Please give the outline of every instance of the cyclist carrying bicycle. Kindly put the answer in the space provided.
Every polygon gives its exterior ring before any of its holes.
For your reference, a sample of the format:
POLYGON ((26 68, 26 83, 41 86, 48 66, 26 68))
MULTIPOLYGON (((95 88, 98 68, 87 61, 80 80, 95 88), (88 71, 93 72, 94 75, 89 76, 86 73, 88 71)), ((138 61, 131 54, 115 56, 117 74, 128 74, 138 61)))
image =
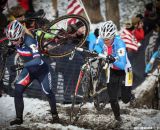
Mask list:
POLYGON ((117 35, 117 28, 115 24, 111 21, 107 21, 100 27, 99 31, 99 35, 100 35, 96 44, 94 47, 94 50, 99 53, 101 53, 108 54, 109 58, 109 63, 110 77, 108 81, 109 81, 107 85, 108 89, 108 93, 110 100, 110 104, 114 114, 116 120, 118 121, 122 121, 120 114, 120 107, 118 101, 118 96, 119 88, 121 91, 121 98, 124 103, 128 103, 130 101, 131 97, 132 76, 131 71, 131 65, 129 60, 128 60, 125 43, 122 41, 119 35, 117 35), (129 75, 129 79, 128 77, 129 75))
POLYGON ((25 62, 23 66, 23 69, 20 74, 15 84, 15 99, 14 97, 15 103, 16 115, 16 119, 10 122, 10 125, 14 125, 17 124, 19 125, 23 123, 23 114, 24 104, 23 97, 23 93, 29 84, 35 79, 39 82, 41 86, 43 91, 47 97, 51 108, 51 112, 53 119, 53 123, 59 121, 59 119, 56 107, 56 101, 55 96, 51 89, 52 86, 51 81, 51 75, 49 71, 49 67, 48 66, 41 57, 41 55, 38 49, 38 42, 30 35, 26 33, 24 27, 21 23, 16 20, 14 20, 7 26, 6 33, 7 38, 11 41, 12 44, 16 46, 16 49, 19 54, 24 58, 25 62))

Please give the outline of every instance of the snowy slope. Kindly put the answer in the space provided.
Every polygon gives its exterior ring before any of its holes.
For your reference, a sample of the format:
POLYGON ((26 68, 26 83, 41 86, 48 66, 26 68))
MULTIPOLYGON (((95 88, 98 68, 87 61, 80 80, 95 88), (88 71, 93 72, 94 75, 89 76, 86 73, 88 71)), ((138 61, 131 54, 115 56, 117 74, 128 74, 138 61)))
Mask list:
POLYGON ((24 98, 25 107, 24 110, 24 123, 20 126, 9 126, 9 122, 15 117, 14 102, 13 97, 11 97, 3 95, 4 96, 0 98, 0 128, 4 128, 8 130, 20 128, 27 128, 35 130, 40 130, 44 129, 51 130, 49 129, 69 130, 67 129, 71 130, 96 129, 112 129, 116 128, 120 129, 138 129, 138 130, 142 127, 147 129, 148 128, 156 129, 160 129, 160 111, 151 109, 142 109, 134 108, 134 109, 127 107, 130 105, 128 104, 126 105, 121 103, 121 113, 123 121, 123 124, 118 124, 113 118, 112 109, 111 111, 110 105, 106 105, 106 107, 103 111, 99 112, 96 111, 93 104, 89 103, 88 103, 84 106, 82 110, 82 114, 79 119, 75 126, 69 124, 69 116, 70 106, 72 105, 57 104, 60 120, 63 122, 60 124, 53 124, 49 123, 52 119, 50 114, 49 111, 49 106, 48 102, 39 100, 40 99, 24 98))

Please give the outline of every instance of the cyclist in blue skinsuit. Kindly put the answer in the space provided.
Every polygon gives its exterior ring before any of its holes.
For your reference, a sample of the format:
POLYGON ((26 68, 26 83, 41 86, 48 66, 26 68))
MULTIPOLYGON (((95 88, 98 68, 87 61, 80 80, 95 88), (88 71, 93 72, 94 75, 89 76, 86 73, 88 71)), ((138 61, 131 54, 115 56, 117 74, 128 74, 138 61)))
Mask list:
POLYGON ((107 54, 109 55, 110 71, 110 77, 109 81, 107 85, 108 89, 108 93, 110 100, 111 107, 113 111, 115 118, 118 121, 122 121, 120 114, 120 107, 118 101, 118 92, 121 87, 121 98, 124 103, 128 103, 130 101, 131 97, 131 86, 127 86, 125 83, 125 76, 129 69, 130 70, 131 69, 131 65, 128 59, 126 49, 125 43, 122 41, 119 35, 116 35, 117 33, 116 25, 111 21, 107 21, 100 27, 99 34, 100 35, 97 40, 98 40, 92 49, 98 53, 102 53, 107 54))
POLYGON ((53 118, 53 122, 57 122, 59 119, 56 107, 56 101, 55 96, 51 89, 52 86, 51 81, 51 74, 50 74, 48 65, 42 60, 41 55, 39 52, 38 47, 38 42, 30 35, 26 33, 24 28, 21 23, 16 20, 13 20, 8 26, 6 31, 6 35, 13 45, 15 45, 18 53, 23 57, 26 62, 24 63, 24 67, 19 76, 15 84, 15 103, 16 115, 16 119, 10 122, 10 125, 21 124, 23 123, 23 112, 24 106, 23 97, 23 93, 29 84, 35 79, 39 82, 41 86, 43 91, 47 97, 51 108, 51 113, 53 118))
POLYGON ((157 58, 160 58, 160 46, 157 51, 153 53, 153 54, 149 62, 146 66, 145 68, 145 72, 146 74, 150 72, 152 70, 154 62, 157 58))

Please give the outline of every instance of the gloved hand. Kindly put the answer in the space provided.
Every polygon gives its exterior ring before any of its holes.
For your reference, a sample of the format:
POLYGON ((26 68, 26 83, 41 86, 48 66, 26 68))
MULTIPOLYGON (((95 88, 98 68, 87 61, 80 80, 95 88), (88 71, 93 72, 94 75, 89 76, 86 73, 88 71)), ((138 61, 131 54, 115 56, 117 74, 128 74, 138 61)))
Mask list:
POLYGON ((109 55, 108 57, 109 63, 113 63, 117 60, 111 55, 109 55))
POLYGON ((148 73, 144 73, 144 77, 147 77, 148 75, 148 73))

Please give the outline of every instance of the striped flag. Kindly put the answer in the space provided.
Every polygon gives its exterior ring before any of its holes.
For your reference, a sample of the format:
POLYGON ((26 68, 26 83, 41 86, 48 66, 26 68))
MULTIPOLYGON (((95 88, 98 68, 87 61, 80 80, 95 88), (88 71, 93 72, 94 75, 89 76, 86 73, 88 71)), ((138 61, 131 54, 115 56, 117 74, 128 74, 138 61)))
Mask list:
MULTIPOLYGON (((84 10, 80 4, 78 0, 68 0, 67 14, 70 15, 70 14, 74 14, 78 15, 84 11, 84 10)), ((67 22, 71 24, 72 24, 76 23, 76 19, 71 19, 67 22)))
POLYGON ((121 38, 125 43, 126 44, 126 48, 133 49, 131 50, 137 51, 139 47, 138 44, 138 43, 135 37, 133 37, 135 36, 131 34, 128 30, 124 29, 122 29, 119 33, 121 38))

